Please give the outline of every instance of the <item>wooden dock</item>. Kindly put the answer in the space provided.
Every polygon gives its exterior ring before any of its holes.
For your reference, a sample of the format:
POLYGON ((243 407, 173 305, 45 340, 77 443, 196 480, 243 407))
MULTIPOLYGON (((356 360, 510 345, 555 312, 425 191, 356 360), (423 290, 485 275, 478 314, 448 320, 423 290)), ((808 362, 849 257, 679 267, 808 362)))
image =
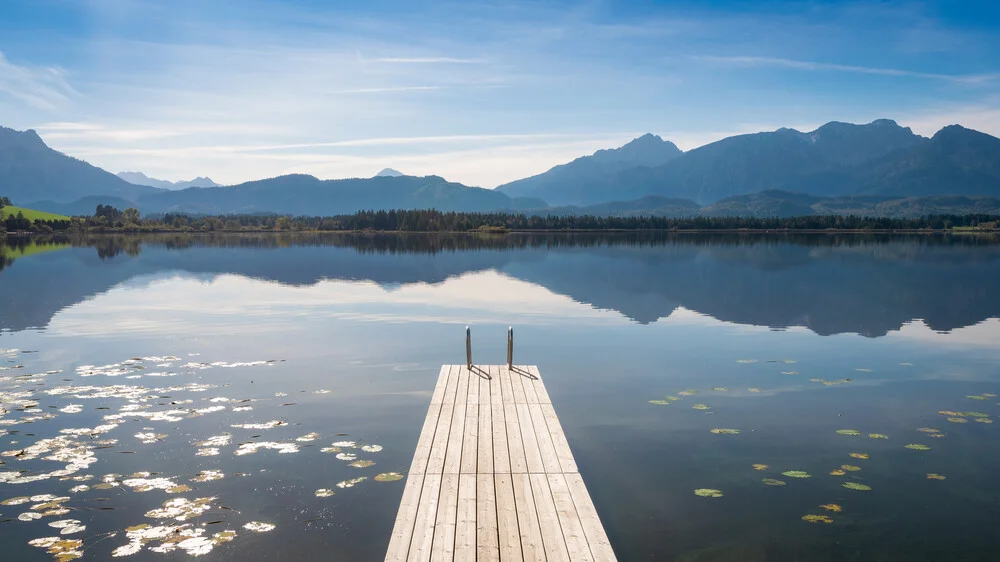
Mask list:
POLYGON ((457 366, 442 366, 412 462, 385 561, 527 561, 603 562, 617 560, 582 478, 537 368, 532 366, 457 366))

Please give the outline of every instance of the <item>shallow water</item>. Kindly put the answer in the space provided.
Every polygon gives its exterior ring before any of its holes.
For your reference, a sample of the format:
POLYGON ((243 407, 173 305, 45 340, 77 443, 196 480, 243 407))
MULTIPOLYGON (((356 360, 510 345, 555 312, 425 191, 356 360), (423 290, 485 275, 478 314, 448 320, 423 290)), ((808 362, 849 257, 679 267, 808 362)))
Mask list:
POLYGON ((507 325, 516 327, 515 361, 538 365, 612 544, 621 560, 993 560, 998 546, 1000 421, 1000 352, 1000 244, 989 238, 645 235, 473 236, 168 236, 47 244, 7 240, 0 269, 0 424, 0 500, 53 493, 69 513, 22 521, 17 518, 43 500, 0 506, 0 534, 12 560, 46 560, 55 556, 28 541, 43 537, 79 538, 84 559, 104 559, 130 543, 137 552, 125 559, 181 558, 204 550, 204 559, 294 560, 312 554, 335 560, 381 560, 405 481, 376 482, 376 474, 407 470, 440 364, 464 361, 464 326, 472 325, 476 362, 504 362, 507 325), (146 516, 175 498, 213 498, 205 511, 184 521, 146 516), (176 527, 168 537, 145 541, 125 528, 140 524, 176 527), (216 456, 199 456, 200 442, 229 433, 216 456), (346 440, 340 451, 376 463, 360 469, 326 448, 346 440), (86 529, 63 535, 48 522, 76 519, 86 529), (192 488, 138 490, 157 477, 192 488), (205 470, 222 471, 222 479, 191 481, 205 470), (281 448, 236 455, 263 441, 281 448), (246 529, 252 521, 276 526, 266 533, 246 529), (720 489, 723 497, 699 497, 695 489, 720 489), (30 445, 62 435, 46 452, 30 445), (805 515, 828 515, 831 523, 802 521, 805 515), (267 429, 232 427, 280 421, 267 429), (368 477, 350 488, 336 486, 357 477, 368 477), (783 476, 785 471, 805 471, 809 478, 783 476), (11 483, 63 470, 36 482, 11 483), (780 479, 782 486, 764 486, 762 478, 780 479), (853 481, 872 490, 846 489, 853 481))

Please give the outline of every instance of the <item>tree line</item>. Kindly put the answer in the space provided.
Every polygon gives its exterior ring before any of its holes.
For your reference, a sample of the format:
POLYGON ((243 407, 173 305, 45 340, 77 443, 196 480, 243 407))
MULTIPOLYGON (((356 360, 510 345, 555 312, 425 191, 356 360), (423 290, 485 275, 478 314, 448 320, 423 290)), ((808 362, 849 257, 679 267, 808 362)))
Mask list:
POLYGON ((815 215, 795 217, 690 217, 678 218, 647 216, 612 217, 590 216, 546 216, 509 213, 471 213, 430 210, 371 210, 330 217, 294 217, 269 214, 198 216, 176 213, 144 217, 134 207, 121 210, 109 205, 97 205, 93 216, 54 221, 29 221, 21 214, 9 216, 2 224, 9 231, 66 231, 70 234, 92 232, 237 232, 275 231, 282 232, 325 231, 356 232, 473 232, 494 233, 512 231, 634 231, 651 230, 674 231, 798 230, 803 231, 841 230, 864 231, 974 229, 995 231, 1000 225, 1000 217, 989 215, 940 215, 911 218, 872 217, 843 215, 815 215))

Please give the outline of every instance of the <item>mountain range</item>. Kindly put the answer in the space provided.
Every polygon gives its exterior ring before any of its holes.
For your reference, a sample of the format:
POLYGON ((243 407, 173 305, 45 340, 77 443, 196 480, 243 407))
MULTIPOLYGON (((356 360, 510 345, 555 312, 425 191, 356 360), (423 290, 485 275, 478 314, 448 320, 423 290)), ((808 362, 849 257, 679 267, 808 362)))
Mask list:
POLYGON ((531 177, 512 182, 491 190, 450 182, 439 176, 409 177, 389 168, 370 178, 323 180, 298 173, 222 187, 203 177, 181 185, 156 180, 139 173, 115 175, 49 148, 33 130, 21 132, 0 127, 0 193, 22 206, 69 215, 91 214, 98 203, 121 207, 134 206, 144 213, 182 212, 196 214, 261 213, 324 215, 350 213, 364 209, 436 208, 445 211, 513 211, 542 214, 647 215, 678 216, 723 215, 782 216, 839 213, 909 216, 933 213, 1000 212, 1000 139, 953 124, 926 139, 891 120, 883 119, 860 125, 832 121, 808 133, 786 128, 774 131, 734 136, 685 152, 657 135, 645 134, 619 148, 601 150, 531 177))
POLYGON ((189 181, 181 181, 173 182, 166 180, 151 178, 140 172, 119 172, 117 176, 132 184, 154 187, 162 189, 174 190, 185 189, 191 187, 220 187, 221 185, 206 177, 197 177, 189 181))

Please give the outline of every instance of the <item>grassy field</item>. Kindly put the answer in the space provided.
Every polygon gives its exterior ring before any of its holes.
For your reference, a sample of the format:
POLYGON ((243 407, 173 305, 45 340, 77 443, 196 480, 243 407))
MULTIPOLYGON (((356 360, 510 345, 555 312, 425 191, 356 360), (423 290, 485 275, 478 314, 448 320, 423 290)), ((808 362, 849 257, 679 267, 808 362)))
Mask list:
POLYGON ((13 206, 6 207, 0 208, 0 220, 6 219, 8 215, 16 215, 19 211, 23 212, 25 218, 32 221, 39 219, 44 221, 59 220, 69 220, 70 217, 13 206))

